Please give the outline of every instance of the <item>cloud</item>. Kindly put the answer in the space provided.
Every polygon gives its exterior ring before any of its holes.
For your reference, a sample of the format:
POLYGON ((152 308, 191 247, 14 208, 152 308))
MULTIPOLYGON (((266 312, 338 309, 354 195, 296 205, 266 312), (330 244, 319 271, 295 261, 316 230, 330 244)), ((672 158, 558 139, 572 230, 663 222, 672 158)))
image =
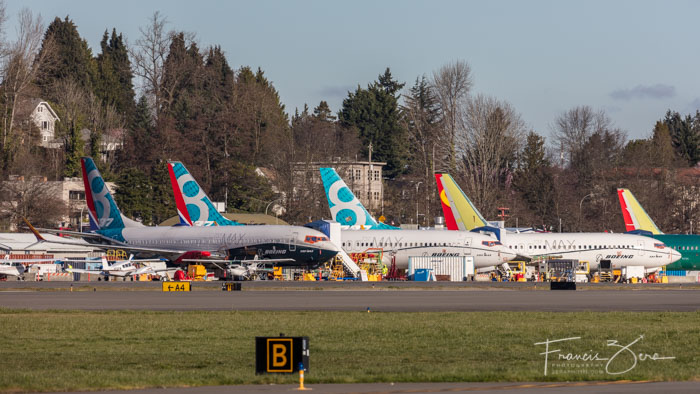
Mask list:
POLYGON ((659 84, 646 86, 644 85, 638 85, 630 89, 619 89, 610 93, 610 97, 617 100, 629 100, 637 98, 645 98, 660 99, 674 97, 676 93, 674 86, 659 84))
POLYGON ((696 98, 688 105, 688 113, 689 111, 692 115, 693 114, 697 111, 700 110, 700 97, 696 98))
POLYGON ((349 85, 347 86, 328 86, 324 87, 320 90, 320 94, 324 97, 329 99, 336 98, 343 98, 347 95, 349 91, 353 91, 357 88, 349 85))

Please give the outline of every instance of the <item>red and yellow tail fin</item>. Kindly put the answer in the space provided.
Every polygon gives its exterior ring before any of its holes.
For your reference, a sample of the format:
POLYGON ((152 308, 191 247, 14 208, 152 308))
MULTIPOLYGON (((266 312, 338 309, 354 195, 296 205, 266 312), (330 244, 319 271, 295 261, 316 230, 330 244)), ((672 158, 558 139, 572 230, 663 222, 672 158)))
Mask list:
POLYGON ((451 214, 458 230, 469 231, 475 228, 489 225, 480 213, 449 174, 444 173, 442 174, 436 174, 436 179, 438 183, 438 188, 442 187, 443 191, 440 191, 442 205, 446 220, 449 230, 449 217, 451 214), (449 203, 446 205, 443 199, 443 194, 449 203))
POLYGON ((629 189, 617 189, 618 196, 626 228, 627 231, 640 230, 648 231, 654 234, 663 234, 645 211, 629 189))

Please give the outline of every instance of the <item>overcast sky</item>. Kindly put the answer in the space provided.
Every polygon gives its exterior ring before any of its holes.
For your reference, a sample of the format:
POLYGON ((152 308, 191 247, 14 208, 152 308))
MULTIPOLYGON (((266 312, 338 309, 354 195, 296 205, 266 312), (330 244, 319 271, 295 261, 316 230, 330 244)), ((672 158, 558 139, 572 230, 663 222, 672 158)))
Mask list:
POLYGON ((328 101, 333 111, 337 112, 345 96, 358 85, 366 86, 389 66, 397 79, 411 85, 419 75, 431 73, 445 63, 458 59, 466 60, 473 67, 474 93, 483 93, 511 103, 530 127, 548 137, 551 125, 558 114, 575 106, 586 105, 606 111, 619 127, 627 131, 630 138, 649 137, 655 121, 663 117, 668 108, 686 114, 700 109, 700 2, 696 1, 367 1, 219 1, 197 0, 179 1, 9 0, 7 4, 10 20, 6 34, 10 39, 15 36, 16 14, 23 6, 41 14, 47 24, 57 16, 63 18, 68 15, 96 54, 104 30, 115 28, 132 43, 140 36, 139 27, 146 25, 153 12, 160 11, 169 21, 169 28, 195 33, 201 48, 220 44, 233 68, 243 65, 262 68, 273 83, 290 113, 308 103, 312 109, 321 100, 328 101))

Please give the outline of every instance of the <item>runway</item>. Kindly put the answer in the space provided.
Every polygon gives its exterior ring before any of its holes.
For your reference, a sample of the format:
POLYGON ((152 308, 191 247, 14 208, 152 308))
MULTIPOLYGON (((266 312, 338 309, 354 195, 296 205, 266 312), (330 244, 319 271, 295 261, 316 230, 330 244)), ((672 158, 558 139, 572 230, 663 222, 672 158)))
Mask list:
POLYGON ((42 310, 57 309, 72 310, 126 310, 187 311, 192 310, 285 311, 364 311, 369 310, 379 312, 489 311, 534 311, 557 312, 594 311, 700 311, 700 290, 635 290, 631 291, 609 290, 568 291, 501 289, 459 291, 455 290, 373 289, 339 290, 266 290, 228 292, 218 291, 194 291, 186 293, 165 293, 154 291, 117 291, 94 287, 95 291, 0 291, 0 307, 42 310))

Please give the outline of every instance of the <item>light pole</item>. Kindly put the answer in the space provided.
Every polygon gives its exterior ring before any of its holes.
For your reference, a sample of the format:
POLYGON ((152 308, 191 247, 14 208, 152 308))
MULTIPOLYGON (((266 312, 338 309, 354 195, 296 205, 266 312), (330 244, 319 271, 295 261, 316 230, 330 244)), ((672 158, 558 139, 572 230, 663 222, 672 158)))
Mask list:
POLYGON ((82 233, 83 227, 82 222, 84 207, 81 207, 79 221, 79 228, 81 233, 82 233))
POLYGON ((594 195, 596 193, 589 193, 589 194, 585 196, 580 200, 579 209, 579 213, 578 224, 579 232, 581 231, 581 227, 582 209, 582 204, 585 199, 594 195))
POLYGON ((419 222, 419 198, 418 196, 419 186, 424 182, 420 181, 416 183, 416 222, 417 226, 419 222))

